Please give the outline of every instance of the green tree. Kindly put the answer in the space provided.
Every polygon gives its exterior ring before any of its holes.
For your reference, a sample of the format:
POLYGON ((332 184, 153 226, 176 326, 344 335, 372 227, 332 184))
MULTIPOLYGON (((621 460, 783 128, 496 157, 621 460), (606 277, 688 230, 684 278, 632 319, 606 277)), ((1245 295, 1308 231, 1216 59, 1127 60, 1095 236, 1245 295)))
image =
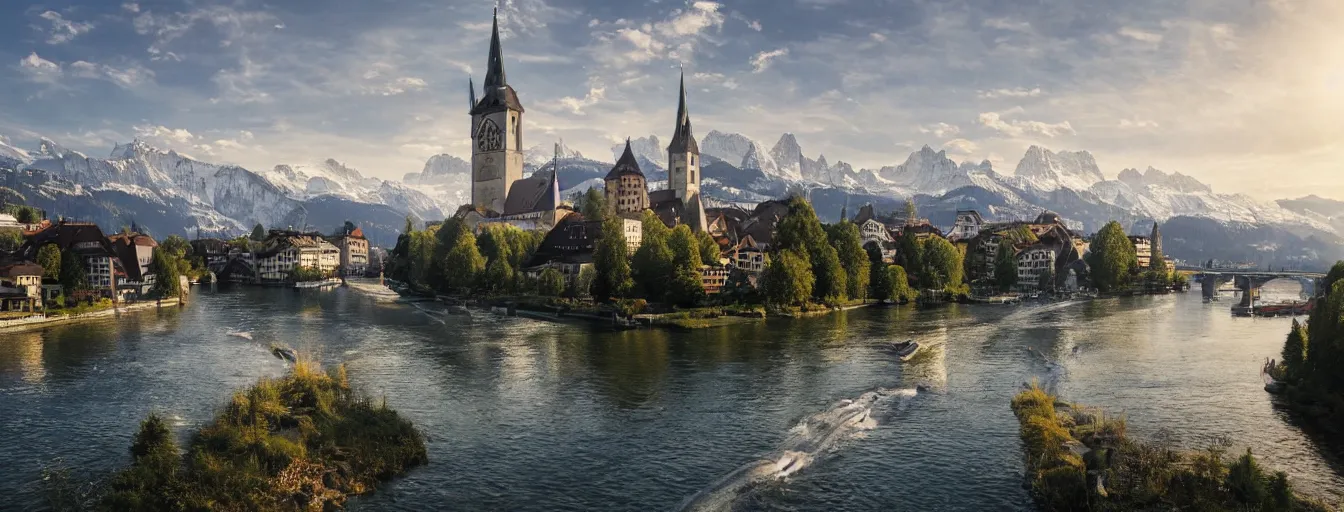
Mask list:
POLYGON ((704 231, 700 231, 695 234, 699 244, 700 256, 700 260, 702 264, 714 266, 719 266, 721 253, 719 245, 709 233, 704 231))
POLYGON ((614 216, 607 216, 602 222, 594 253, 594 263, 595 277, 592 285, 591 292, 594 298, 604 302, 614 298, 622 298, 628 295, 633 286, 628 251, 628 245, 623 232, 622 219, 614 216))
POLYGON ((62 251, 61 263, 59 266, 59 281, 62 286, 65 293, 69 294, 76 291, 84 290, 89 288, 85 266, 82 258, 73 250, 62 251))
POLYGON ((1129 281, 1131 274, 1137 267, 1136 249, 1118 222, 1110 221, 1096 235, 1091 245, 1091 253, 1089 262, 1093 284, 1099 291, 1108 292, 1116 290, 1126 285, 1129 281))
POLYGON ((1047 268, 1039 275, 1037 284, 1038 290, 1045 291, 1053 291, 1055 288, 1055 275, 1053 269, 1047 268))
POLYGON ((887 299, 896 302, 904 303, 914 299, 915 295, 914 291, 908 286, 908 279, 904 268, 898 265, 891 265, 886 267, 886 276, 885 281, 888 287, 885 293, 887 299))
POLYGON ((0 252, 12 252, 17 251, 24 241, 22 233, 19 229, 0 229, 0 252))
POLYGON ((431 290, 432 286, 429 279, 435 263, 433 259, 436 246, 435 231, 431 230, 412 231, 407 245, 406 272, 406 279, 411 285, 423 290, 431 290))
POLYGON ((565 284, 564 276, 555 267, 549 267, 542 271, 539 277, 537 290, 539 295, 554 297, 558 297, 564 292, 565 284))
POLYGON ((60 280, 61 264, 63 260, 63 256, 57 245, 52 243, 42 245, 37 254, 37 263, 43 267, 43 277, 47 279, 56 280, 60 280))
POLYGON ((1290 379, 1298 379, 1302 374, 1307 354, 1309 341, 1308 335, 1305 327, 1294 318, 1281 355, 1281 362, 1285 366, 1287 374, 1290 379))
POLYGON ((702 263, 701 256, 700 243, 695 234, 687 224, 681 224, 672 229, 668 244, 673 256, 672 265, 678 270, 689 269, 698 271, 702 263))
POLYGON ((667 301, 677 305, 687 307, 697 305, 705 296, 700 271, 683 265, 677 267, 671 281, 667 285, 667 301))
POLYGON ((846 275, 835 248, 828 243, 828 238, 811 205, 798 196, 789 200, 789 210, 777 225, 774 240, 776 253, 793 249, 811 268, 811 274, 814 280, 811 290, 813 296, 827 302, 844 301, 847 295, 846 275))
POLYGON ((632 263, 632 273, 635 281, 644 297, 650 300, 657 301, 663 300, 667 282, 675 272, 673 251, 668 247, 667 235, 651 234, 645 231, 640 247, 636 250, 632 263))
POLYGON ((861 236, 857 225, 847 220, 843 220, 838 223, 828 226, 827 231, 829 242, 835 248, 840 263, 846 274, 847 297, 862 299, 867 297, 871 268, 870 255, 864 250, 861 236))
POLYGON ((179 280, 180 275, 178 266, 173 259, 173 252, 166 250, 154 250, 152 256, 148 271, 155 277, 155 283, 151 290, 152 295, 162 298, 178 297, 180 293, 179 280))
POLYGON ((945 239, 940 237, 934 237, 925 242, 923 250, 925 267, 929 276, 929 288, 942 289, 952 291, 958 290, 963 285, 963 255, 955 246, 945 239))
POLYGON ((579 273, 571 282, 568 292, 571 297, 577 298, 591 296, 597 277, 597 272, 594 266, 589 265, 587 266, 582 266, 579 273))
POLYGON ((917 207, 912 197, 906 201, 904 207, 906 225, 911 225, 917 220, 918 216, 917 207))
POLYGON ((579 209, 585 219, 594 220, 599 220, 605 217, 610 213, 604 193, 594 187, 590 187, 578 200, 579 209))
POLYGON ((249 238, 254 241, 263 241, 266 239, 267 235, 266 231, 262 224, 258 223, 254 227, 249 238))
POLYGON ((767 302, 773 306, 786 307, 804 304, 813 293, 813 283, 815 279, 812 275, 811 269, 805 257, 795 249, 788 249, 774 254, 762 277, 764 290, 767 302))
POLYGON ((994 275, 995 283, 1001 292, 1006 292, 1012 289, 1013 286, 1017 284, 1018 278, 1018 266, 1013 253, 1014 251, 1012 243, 1007 237, 1003 237, 1000 241, 995 260, 994 270, 994 275))
POLYGON ((442 265, 445 290, 459 291, 468 290, 474 287, 485 269, 485 260, 478 249, 476 243, 475 236, 469 232, 465 232, 456 240, 456 244, 449 250, 442 261, 442 265))
POLYGON ((869 261, 869 288, 868 297, 880 301, 884 301, 889 299, 890 284, 888 280, 887 264, 883 258, 881 247, 876 242, 871 242, 863 246, 869 261))
POLYGON ((484 277, 484 287, 495 292, 507 292, 513 289, 513 284, 515 279, 514 272, 507 259, 499 258, 489 260, 485 268, 484 277))
POLYGON ((32 224, 38 222, 38 216, 36 210, 31 207, 24 206, 18 209, 15 216, 17 221, 22 224, 32 224))
POLYGON ((923 245, 912 229, 903 229, 896 240, 896 247, 895 264, 905 269, 916 271, 916 276, 910 276, 907 270, 908 280, 907 286, 918 287, 919 275, 924 266, 923 259, 923 245))

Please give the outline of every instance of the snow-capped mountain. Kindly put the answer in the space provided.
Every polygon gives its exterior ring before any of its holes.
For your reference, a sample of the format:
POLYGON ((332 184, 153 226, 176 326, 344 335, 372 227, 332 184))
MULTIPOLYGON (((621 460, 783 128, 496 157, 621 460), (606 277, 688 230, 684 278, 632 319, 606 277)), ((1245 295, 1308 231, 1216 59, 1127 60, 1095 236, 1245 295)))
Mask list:
POLYGON ((700 141, 699 148, 702 155, 710 156, 729 163, 742 162, 754 141, 738 133, 726 133, 712 130, 700 141))
POLYGON ((1028 185, 1041 191, 1051 191, 1061 188, 1069 188, 1075 190, 1086 190, 1093 184, 1105 179, 1091 154, 1086 151, 1069 152, 1065 151, 1057 153, 1034 145, 1029 148, 1017 167, 1014 174, 1028 185))
MULTIPOLYGON (((556 148, 550 144, 540 144, 524 150, 524 159, 525 163, 533 166, 542 166, 550 164, 556 156, 556 148)), ((559 158, 578 159, 584 158, 582 154, 576 150, 571 149, 561 141, 559 144, 559 158)))
POLYGON ((8 163, 12 166, 18 167, 26 164, 32 161, 32 156, 26 151, 13 146, 9 145, 6 139, 0 137, 0 163, 8 163))
MULTIPOLYGON (((656 169, 663 169, 668 157, 666 146, 662 144, 656 135, 651 135, 630 140, 631 149, 642 169, 646 174, 650 171, 656 169)), ((612 157, 611 162, 615 162, 624 151, 625 143, 621 142, 612 146, 612 157)))
POLYGON ((784 133, 770 151, 770 156, 776 163, 778 174, 783 178, 797 181, 803 179, 803 169, 806 159, 800 146, 792 133, 784 133))
POLYGON ((1192 177, 1176 172, 1172 174, 1167 174, 1150 166, 1144 173, 1139 173, 1136 169, 1128 168, 1121 171, 1116 179, 1125 183, 1131 187, 1137 189, 1152 185, 1164 186, 1170 189, 1183 193, 1212 192, 1212 188, 1192 177))

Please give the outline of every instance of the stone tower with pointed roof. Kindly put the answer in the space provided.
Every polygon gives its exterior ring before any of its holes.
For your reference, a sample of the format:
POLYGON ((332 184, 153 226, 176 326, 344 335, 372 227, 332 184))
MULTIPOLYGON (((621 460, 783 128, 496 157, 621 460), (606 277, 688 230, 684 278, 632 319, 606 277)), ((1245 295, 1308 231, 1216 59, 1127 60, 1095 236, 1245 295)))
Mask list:
POLYGON ((693 133, 687 105, 687 99, 683 73, 680 81, 679 102, 673 136, 668 147, 668 159, 669 187, 675 198, 681 202, 681 223, 688 224, 695 230, 700 231, 707 225, 700 193, 700 153, 693 133))
POLYGON ((497 12, 493 24, 487 70, 479 100, 475 100, 471 110, 472 164, 472 205, 503 214, 512 185, 523 178, 522 117, 524 110, 513 88, 508 85, 503 66, 497 12))
POLYGON ((614 166, 604 178, 605 194, 608 204, 619 214, 638 214, 650 207, 646 177, 642 172, 631 148, 628 138, 625 150, 614 166))

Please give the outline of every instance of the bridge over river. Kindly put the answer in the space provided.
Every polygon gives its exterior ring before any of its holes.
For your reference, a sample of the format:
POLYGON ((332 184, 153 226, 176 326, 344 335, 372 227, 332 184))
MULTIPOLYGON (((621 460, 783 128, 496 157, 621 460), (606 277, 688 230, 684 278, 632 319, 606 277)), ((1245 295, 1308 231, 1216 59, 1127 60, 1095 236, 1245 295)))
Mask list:
POLYGON ((1240 307, 1252 307, 1254 299, 1259 296, 1259 289, 1269 282, 1280 279, 1297 280, 1301 285, 1304 296, 1314 296, 1320 281, 1325 277, 1325 273, 1287 270, 1276 271, 1248 269, 1244 270, 1230 269, 1178 268, 1179 271, 1190 272, 1194 280, 1200 282, 1203 297, 1210 299, 1216 297, 1219 289, 1225 284, 1233 283, 1236 289, 1242 292, 1240 307))

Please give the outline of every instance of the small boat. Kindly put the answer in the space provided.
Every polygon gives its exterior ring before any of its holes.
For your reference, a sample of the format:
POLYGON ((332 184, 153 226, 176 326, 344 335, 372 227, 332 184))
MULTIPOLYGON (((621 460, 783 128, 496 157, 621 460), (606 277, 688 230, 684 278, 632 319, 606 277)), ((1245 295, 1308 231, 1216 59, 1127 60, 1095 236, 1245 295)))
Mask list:
POLYGON ((913 340, 907 340, 902 342, 893 343, 890 345, 890 349, 895 352, 901 361, 909 361, 917 352, 921 348, 919 344, 913 340))
POLYGON ((272 346, 272 353, 279 359, 286 360, 292 363, 297 361, 296 354, 293 349, 277 346, 272 346))

